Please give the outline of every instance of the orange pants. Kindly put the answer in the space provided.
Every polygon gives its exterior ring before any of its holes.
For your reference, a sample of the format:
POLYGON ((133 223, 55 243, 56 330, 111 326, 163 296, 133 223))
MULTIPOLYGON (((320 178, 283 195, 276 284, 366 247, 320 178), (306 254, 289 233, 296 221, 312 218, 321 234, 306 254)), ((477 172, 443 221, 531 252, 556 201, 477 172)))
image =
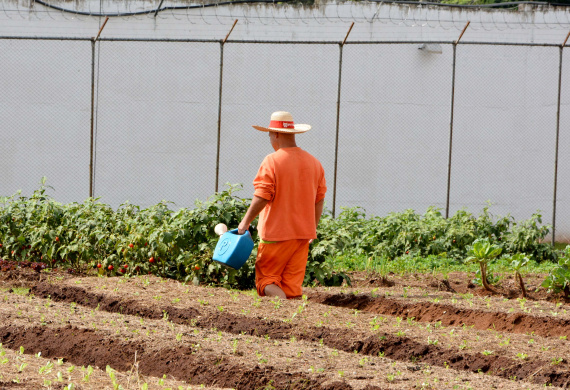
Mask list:
POLYGON ((304 279, 308 255, 309 245, 309 239, 300 239, 296 240, 290 240, 267 244, 259 243, 257 257, 255 265, 257 291, 259 296, 265 296, 265 287, 272 284, 279 286, 285 293, 288 299, 302 296, 302 284, 304 279))

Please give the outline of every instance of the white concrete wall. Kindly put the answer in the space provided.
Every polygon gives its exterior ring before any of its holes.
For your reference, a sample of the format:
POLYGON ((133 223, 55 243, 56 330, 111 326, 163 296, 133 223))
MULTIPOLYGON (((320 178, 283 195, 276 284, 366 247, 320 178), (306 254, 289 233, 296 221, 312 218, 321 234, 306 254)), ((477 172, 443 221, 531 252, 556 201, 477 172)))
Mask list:
MULTIPOLYGON (((222 39, 235 19, 239 19, 231 40, 341 41, 353 20, 356 24, 344 49, 341 96, 336 207, 361 205, 368 213, 380 215, 409 208, 422 212, 430 205, 445 208, 446 194, 453 51, 451 44, 442 44, 442 54, 426 53, 413 44, 349 44, 369 40, 456 40, 467 20, 472 21, 462 41, 562 43, 570 27, 568 10, 551 8, 526 12, 464 10, 350 2, 309 7, 251 5, 162 12, 156 19, 148 15, 110 19, 102 37, 222 39)), ((101 42, 96 45, 95 194, 114 206, 127 200, 145 207, 165 199, 185 208, 213 193, 215 188, 220 48, 218 43, 101 42)), ((541 209, 545 223, 552 223, 557 90, 559 48, 458 45, 453 148, 451 179, 451 212, 466 207, 476 213, 490 200, 493 214, 511 213, 520 220, 541 209)), ((0 39, 0 172, 0 195, 10 195, 20 188, 28 195, 45 174, 59 201, 82 201, 88 195, 91 89, 91 42, 16 40, 0 39)), ((264 155, 272 152, 266 134, 251 129, 252 124, 265 125, 272 110, 291 110, 297 122, 309 122, 315 129, 298 137, 300 146, 312 152, 324 163, 329 189, 327 208, 332 208, 339 45, 246 44, 231 42, 225 45, 222 104, 219 183, 244 183, 243 197, 252 195, 251 181, 264 155)), ((102 18, 66 14, 41 7, 26 8, 22 1, 3 1, 0 10, 0 36, 92 37, 98 31, 102 18)), ((570 82, 567 71, 570 58, 566 52, 562 94, 557 223, 559 238, 570 238, 569 176, 570 82)), ((102 12, 153 9, 159 2, 105 2, 102 12)), ((99 1, 81 3, 83 8, 99 13, 99 1)), ((69 8, 68 2, 53 3, 69 8)))

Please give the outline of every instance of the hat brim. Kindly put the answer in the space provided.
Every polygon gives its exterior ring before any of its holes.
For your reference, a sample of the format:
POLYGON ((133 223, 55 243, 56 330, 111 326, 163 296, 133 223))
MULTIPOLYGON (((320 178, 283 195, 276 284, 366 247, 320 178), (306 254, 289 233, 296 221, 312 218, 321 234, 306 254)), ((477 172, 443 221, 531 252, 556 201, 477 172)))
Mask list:
POLYGON ((257 126, 253 125, 252 127, 256 129, 257 130, 265 132, 275 132, 293 134, 303 133, 309 131, 311 128, 311 126, 307 124, 295 124, 293 129, 274 128, 268 127, 257 126))

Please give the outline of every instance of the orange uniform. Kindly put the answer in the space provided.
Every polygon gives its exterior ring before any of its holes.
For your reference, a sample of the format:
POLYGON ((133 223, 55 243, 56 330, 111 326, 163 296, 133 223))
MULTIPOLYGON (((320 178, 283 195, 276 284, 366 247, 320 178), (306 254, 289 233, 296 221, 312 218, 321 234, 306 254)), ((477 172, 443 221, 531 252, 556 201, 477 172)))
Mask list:
POLYGON ((266 285, 274 284, 282 288, 288 298, 300 296, 302 283, 304 278, 310 239, 316 238, 315 204, 324 199, 326 191, 326 184, 324 170, 320 162, 310 154, 298 147, 281 148, 264 159, 254 180, 255 196, 265 199, 269 201, 259 216, 258 230, 260 238, 267 243, 262 242, 259 246, 256 264, 256 285, 259 296, 263 296, 266 285))

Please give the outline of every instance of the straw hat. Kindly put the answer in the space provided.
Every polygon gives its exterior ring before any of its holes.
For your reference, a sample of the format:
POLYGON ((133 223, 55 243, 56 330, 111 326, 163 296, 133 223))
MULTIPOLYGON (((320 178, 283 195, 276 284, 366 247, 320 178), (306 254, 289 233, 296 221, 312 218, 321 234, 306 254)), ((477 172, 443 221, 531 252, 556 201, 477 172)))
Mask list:
POLYGON ((274 132, 287 133, 292 134, 303 133, 310 130, 311 126, 307 124, 294 124, 292 116, 289 112, 281 111, 276 112, 272 113, 270 123, 268 127, 256 126, 251 126, 259 131, 270 132, 274 132))

